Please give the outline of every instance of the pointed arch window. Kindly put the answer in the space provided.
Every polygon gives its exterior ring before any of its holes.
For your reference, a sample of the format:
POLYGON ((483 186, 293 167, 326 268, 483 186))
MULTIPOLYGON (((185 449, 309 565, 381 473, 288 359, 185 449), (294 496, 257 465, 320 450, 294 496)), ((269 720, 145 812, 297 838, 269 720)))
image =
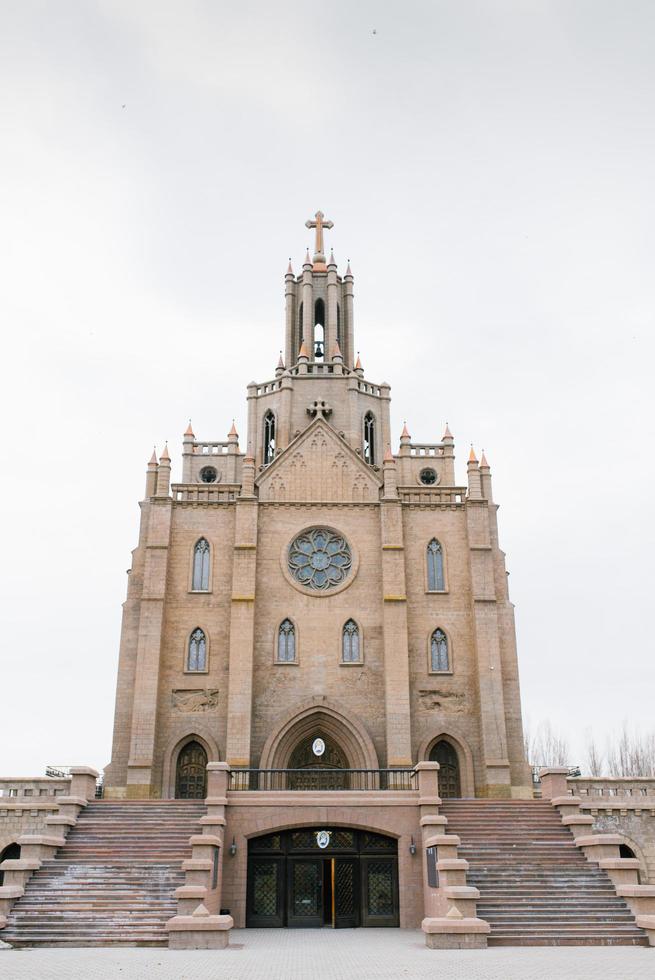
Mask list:
POLYGON ((343 626, 342 637, 342 661, 345 663, 356 663, 360 661, 360 637, 359 628, 357 624, 353 619, 349 619, 343 626))
POLYGON ((445 591, 443 555, 443 550, 439 541, 434 537, 429 543, 427 547, 427 569, 428 591, 445 591))
POLYGON ((303 341, 304 328, 303 327, 303 313, 304 305, 302 301, 299 306, 298 321, 298 329, 297 336, 298 340, 297 345, 297 354, 299 354, 303 341))
POLYGON ((325 355, 325 305, 323 300, 320 298, 316 300, 314 310, 314 349, 313 356, 315 360, 323 359, 325 355))
POLYGON ((206 637, 204 631, 198 627, 191 634, 189 639, 187 659, 187 671, 192 672, 204 672, 207 668, 207 646, 206 637))
POLYGON ((341 348, 342 343, 341 328, 341 313, 340 304, 337 304, 337 342, 341 348))
POLYGON ((363 459, 371 465, 375 464, 375 419, 372 413, 368 411, 364 418, 363 459))
POLYGON ((295 627, 291 620, 287 618, 281 623, 278 631, 277 658, 278 662, 285 663, 292 663, 296 661, 295 627))
POLYGON ((209 544, 205 538, 201 538, 197 542, 194 549, 192 581, 192 591, 209 591, 210 548, 209 544))
POLYGON ((437 627, 432 634, 431 639, 431 646, 430 657, 431 671, 436 672, 448 672, 450 669, 450 662, 448 642, 445 632, 441 629, 437 627))
POLYGON ((268 464, 273 461, 275 453, 275 441, 276 431, 275 417, 272 411, 269 410, 264 417, 264 443, 263 460, 264 464, 268 464))

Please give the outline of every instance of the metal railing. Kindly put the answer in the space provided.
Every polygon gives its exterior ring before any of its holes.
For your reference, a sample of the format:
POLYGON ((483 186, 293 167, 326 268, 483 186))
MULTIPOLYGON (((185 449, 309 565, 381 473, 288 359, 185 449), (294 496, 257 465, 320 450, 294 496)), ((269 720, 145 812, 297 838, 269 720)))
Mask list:
POLYGON ((401 791, 418 789, 417 783, 412 781, 415 774, 414 769, 351 769, 305 768, 303 769, 234 769, 230 775, 230 789, 236 791, 401 791))

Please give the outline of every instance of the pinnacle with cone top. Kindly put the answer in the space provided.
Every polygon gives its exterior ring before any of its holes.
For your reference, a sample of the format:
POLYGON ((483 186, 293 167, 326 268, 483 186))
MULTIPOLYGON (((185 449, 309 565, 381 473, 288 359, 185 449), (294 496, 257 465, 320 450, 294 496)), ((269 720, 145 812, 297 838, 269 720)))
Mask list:
POLYGON ((351 270, 349 258, 348 260, 347 269, 345 275, 347 277, 349 277, 353 278, 353 275, 351 270))
POLYGON ((337 267, 336 266, 337 264, 334 255, 333 249, 331 249, 330 258, 328 264, 328 265, 337 267))
POLYGON ((287 271, 286 275, 288 276, 288 275, 292 276, 294 275, 291 261, 291 257, 290 257, 287 271))
POLYGON ((407 429, 406 421, 403 426, 403 429, 401 435, 401 439, 407 439, 411 440, 411 436, 407 429))
POLYGON ((485 453, 483 449, 482 452, 480 463, 480 467, 490 468, 489 467, 489 465, 485 455, 485 453))
POLYGON ((338 340, 335 341, 332 353, 333 360, 336 356, 342 358, 342 354, 338 340))
POLYGON ((237 437, 238 439, 238 433, 235 426, 235 422, 233 418, 231 428, 228 434, 228 437, 237 437))
POLYGON ((363 370, 363 368, 360 357, 358 352, 357 360, 355 366, 355 370, 363 370))
POLYGON ((153 447, 153 452, 148 465, 151 466, 157 466, 158 462, 156 454, 156 447, 153 447))
POLYGON ((471 448, 468 460, 471 463, 478 463, 477 458, 472 444, 471 443, 471 448))
POLYGON ((389 445, 388 444, 384 454, 383 461, 384 463, 390 462, 394 462, 394 458, 389 445))
POLYGON ((160 458, 160 463, 165 462, 163 461, 170 462, 170 457, 169 455, 167 442, 166 441, 165 446, 160 458))
POLYGON ((309 251, 307 248, 306 253, 306 255, 304 263, 304 266, 308 266, 307 265, 311 266, 312 264, 312 260, 311 260, 309 251))
POLYGON ((191 419, 189 419, 189 422, 184 434, 185 437, 194 437, 194 433, 192 428, 191 419))
POLYGON ((447 439, 451 439, 452 441, 453 437, 451 431, 450 431, 448 423, 446 423, 445 431, 444 432, 442 437, 442 441, 446 440, 447 439))
POLYGON ((280 369, 284 370, 285 366, 282 355, 282 353, 280 350, 279 358, 277 366, 278 369, 280 369))
POLYGON ((306 344, 303 338, 298 356, 299 360, 302 357, 309 359, 309 355, 308 353, 306 344))

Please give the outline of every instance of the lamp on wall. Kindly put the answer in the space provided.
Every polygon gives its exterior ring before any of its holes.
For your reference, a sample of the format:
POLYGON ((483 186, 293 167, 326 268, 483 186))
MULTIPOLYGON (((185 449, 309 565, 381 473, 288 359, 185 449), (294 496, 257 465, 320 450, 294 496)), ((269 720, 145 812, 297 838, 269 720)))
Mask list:
POLYGON ((409 851, 412 856, 416 855, 417 849, 417 848, 413 835, 411 837, 411 841, 409 847, 409 851))
POLYGON ((229 852, 232 857, 236 856, 237 851, 237 847, 236 842, 234 836, 231 845, 230 843, 229 852))

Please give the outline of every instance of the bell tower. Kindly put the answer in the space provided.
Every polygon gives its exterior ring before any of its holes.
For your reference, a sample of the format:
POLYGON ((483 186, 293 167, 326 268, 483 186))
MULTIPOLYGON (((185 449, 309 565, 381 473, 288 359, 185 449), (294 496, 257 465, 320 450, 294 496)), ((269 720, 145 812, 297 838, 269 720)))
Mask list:
POLYGON ((290 262, 285 278, 286 313, 285 363, 289 367, 297 364, 304 343, 308 360, 331 364, 337 358, 351 370, 354 365, 353 309, 353 278, 349 264, 344 277, 338 275, 336 262, 332 251, 327 262, 324 249, 324 229, 333 229, 333 222, 324 218, 323 212, 319 211, 305 223, 308 228, 315 230, 315 247, 312 259, 307 249, 301 275, 295 276, 290 262))

